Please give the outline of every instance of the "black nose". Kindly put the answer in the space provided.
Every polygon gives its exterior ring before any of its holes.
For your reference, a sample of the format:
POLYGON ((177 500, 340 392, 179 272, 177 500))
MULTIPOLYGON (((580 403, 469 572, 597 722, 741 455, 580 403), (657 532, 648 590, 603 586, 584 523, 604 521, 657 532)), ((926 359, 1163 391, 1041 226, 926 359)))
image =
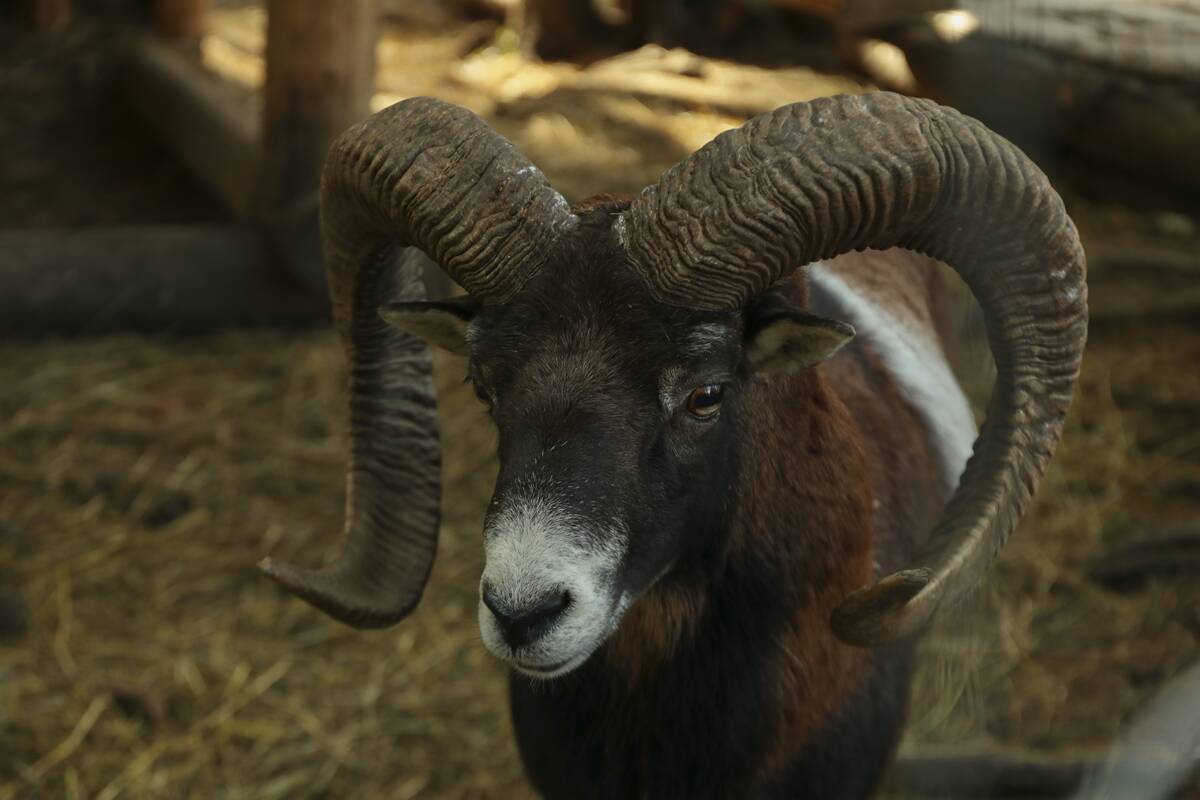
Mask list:
POLYGON ((485 584, 482 591, 482 602, 492 613, 504 639, 514 649, 521 647, 539 638, 560 616, 570 604, 570 594, 564 590, 556 590, 543 595, 531 603, 515 606, 504 601, 485 584))

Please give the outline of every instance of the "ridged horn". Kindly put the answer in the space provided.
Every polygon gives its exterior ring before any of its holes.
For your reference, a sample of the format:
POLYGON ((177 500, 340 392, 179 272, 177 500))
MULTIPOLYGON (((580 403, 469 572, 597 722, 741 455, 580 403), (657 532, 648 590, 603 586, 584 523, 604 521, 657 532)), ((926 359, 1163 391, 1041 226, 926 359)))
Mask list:
POLYGON ((331 148, 322 180, 321 203, 323 249, 334 316, 351 369, 350 390, 352 450, 348 472, 344 547, 337 561, 321 570, 307 570, 265 559, 260 567, 285 588, 331 616, 358 628, 381 627, 398 622, 417 605, 433 563, 439 522, 440 452, 430 356, 424 343, 383 323, 376 311, 386 301, 423 299, 424 291, 415 259, 396 259, 397 248, 412 246, 424 251, 477 299, 486 303, 504 303, 540 268, 549 245, 573 220, 567 203, 511 144, 468 110, 429 98, 415 98, 393 105, 346 132, 331 148))
POLYGON ((1074 226, 1045 175, 1016 148, 978 122, 932 102, 883 93, 829 98, 780 108, 722 135, 674 167, 637 197, 619 224, 634 266, 659 300, 694 308, 736 307, 806 264, 860 249, 908 248, 948 263, 962 276, 982 306, 998 374, 983 427, 960 483, 924 550, 910 567, 848 596, 832 615, 833 629, 842 640, 859 645, 885 644, 922 629, 937 608, 976 585, 1021 518, 1060 438, 1081 361, 1087 326, 1085 258, 1074 226))

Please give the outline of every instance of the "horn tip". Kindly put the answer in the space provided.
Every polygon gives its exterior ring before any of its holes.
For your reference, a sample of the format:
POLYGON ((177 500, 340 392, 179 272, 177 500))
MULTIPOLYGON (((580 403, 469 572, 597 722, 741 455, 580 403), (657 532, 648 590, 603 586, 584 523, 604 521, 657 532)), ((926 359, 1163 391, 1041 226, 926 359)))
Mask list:
POLYGON ((409 615, 416 604, 416 599, 408 601, 396 597, 393 602, 382 605, 369 599, 356 587, 347 584, 343 578, 333 576, 337 574, 336 566, 318 570, 310 570, 275 560, 268 556, 258 562, 258 569, 287 592, 332 618, 351 627, 362 630, 390 627, 409 615))
POLYGON ((291 582, 289 579, 293 570, 287 564, 275 561, 272 557, 266 556, 259 561, 257 565, 259 571, 287 588, 291 589, 291 582))
POLYGON ((326 593, 316 588, 321 581, 319 577, 314 575, 312 571, 299 568, 285 562, 276 561, 268 555, 257 563, 258 570, 290 594, 294 595, 327 613, 332 613, 327 609, 328 603, 324 602, 326 593))
POLYGON ((872 586, 857 590, 846 597, 833 611, 830 621, 835 635, 845 643, 861 647, 873 647, 894 643, 920 631, 926 626, 937 604, 934 590, 933 574, 929 569, 917 568, 891 574, 872 586))

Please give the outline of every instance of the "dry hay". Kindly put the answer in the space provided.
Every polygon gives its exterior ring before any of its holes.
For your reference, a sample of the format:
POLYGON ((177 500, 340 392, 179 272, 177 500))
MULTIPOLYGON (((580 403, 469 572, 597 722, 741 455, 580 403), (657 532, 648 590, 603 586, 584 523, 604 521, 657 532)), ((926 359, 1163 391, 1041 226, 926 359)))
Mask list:
POLYGON ((1200 357, 1200 331, 1183 323, 1143 328, 1094 329, 1064 442, 1029 514, 995 566, 987 586, 961 610, 945 618, 925 644, 914 704, 918 714, 910 727, 908 744, 981 742, 1061 754, 1101 751, 1162 685, 1200 656, 1200 588, 1193 572, 1135 580, 1112 589, 1091 579, 1087 569, 1098 554, 1179 526, 1200 542, 1200 438, 1194 433, 1200 412, 1200 376, 1186 367, 1200 357))
MULTIPOLYGON (((268 551, 313 565, 330 556, 341 523, 343 438, 343 361, 331 335, 231 335, 173 343, 131 338, 0 347, 0 573, 17 582, 28 611, 28 629, 0 644, 0 796, 263 797, 517 797, 526 795, 508 725, 503 674, 478 642, 475 615, 482 513, 493 477, 493 433, 461 380, 462 362, 438 363, 446 447, 445 526, 432 583, 418 614, 393 631, 365 634, 346 630, 278 592, 252 566, 268 551)), ((1103 744, 1161 682, 1195 656, 1200 616, 1195 582, 1163 581, 1121 595, 1087 582, 1077 568, 1101 545, 1146 533, 1140 522, 1195 513, 1193 491, 1200 480, 1200 440, 1171 437, 1163 407, 1193 423, 1200 379, 1188 374, 1168 385, 1157 378, 1200 348, 1192 330, 1163 328, 1163 336, 1130 344, 1127 335, 1098 337, 1088 361, 1068 436, 1033 513, 1001 560, 986 594, 931 638, 918 688, 913 740, 957 743, 968 737, 1051 750, 1103 744)))
POLYGON ((476 401, 453 378, 443 382, 442 408, 447 424, 447 498, 440 557, 425 603, 400 630, 379 634, 357 634, 284 597, 253 569, 257 559, 270 552, 314 565, 328 556, 341 522, 343 447, 343 364, 331 336, 230 336, 171 344, 129 338, 1 349, 0 516, 5 528, 2 571, 19 579, 28 608, 28 632, 0 651, 0 797, 20 797, 38 787, 50 795, 116 797, 472 796, 472 792, 508 796, 521 784, 507 723, 500 670, 484 655, 475 627, 475 587, 481 566, 477 535, 492 476, 489 442, 476 401))

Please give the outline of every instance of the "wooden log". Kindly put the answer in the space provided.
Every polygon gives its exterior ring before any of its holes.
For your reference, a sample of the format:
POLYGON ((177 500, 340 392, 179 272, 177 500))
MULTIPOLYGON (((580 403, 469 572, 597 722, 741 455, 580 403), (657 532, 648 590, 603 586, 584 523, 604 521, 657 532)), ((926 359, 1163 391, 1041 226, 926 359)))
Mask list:
POLYGON ((1200 54, 1194 43, 1200 35, 1200 4, 1149 0, 1143 3, 1124 3, 1113 0, 1021 0, 1000 4, 972 0, 942 1, 942 6, 959 5, 954 11, 919 10, 924 0, 906 0, 907 16, 897 13, 889 22, 875 21, 885 29, 880 35, 904 50, 921 92, 975 116, 1045 161, 1070 148, 1092 161, 1141 177, 1165 182, 1187 191, 1200 191, 1200 151, 1191 144, 1200 139, 1200 54))
POLYGON ((256 201, 261 215, 269 219, 316 191, 328 146, 342 131, 369 114, 374 82, 377 9, 373 0, 269 0, 261 173, 256 201))
POLYGON ((192 333, 237 326, 288 326, 321 322, 329 316, 325 299, 299 290, 285 277, 271 272, 271 255, 260 234, 241 227, 154 226, 91 230, 10 232, 0 236, 0 336, 80 335, 132 330, 192 333))
POLYGON ((1193 83, 1133 75, 1115 75, 1105 68, 1078 62, 1061 68, 1063 90, 1059 96, 1064 140, 1069 147, 1093 163, 1110 164, 1127 173, 1171 185, 1193 196, 1200 196, 1200 125, 1200 73, 1193 83))
POLYGON ((132 41, 121 72, 122 96, 236 218, 261 224, 274 256, 319 297, 324 294, 324 270, 320 255, 319 223, 315 187, 320 167, 310 164, 312 185, 307 194, 267 213, 259 203, 260 181, 262 100, 255 93, 204 70, 187 52, 187 46, 169 43, 156 36, 143 36, 132 41))
POLYGON ((72 13, 71 0, 24 0, 24 11, 28 24, 36 30, 51 30, 63 27, 70 21, 72 13))
POLYGON ((1095 757, 1048 756, 1034 752, 986 747, 929 747, 901 753, 892 769, 889 782, 895 789, 921 797, 990 798, 1059 798, 1068 796, 1101 761, 1095 757))
POLYGON ((123 97, 236 217, 245 218, 249 215, 260 156, 259 131, 260 103, 253 93, 205 71, 183 50, 150 35, 134 38, 124 60, 119 81, 123 97))
POLYGON ((195 41, 199 40, 205 32, 205 23, 211 0, 155 0, 153 10, 153 20, 156 31, 161 35, 168 38, 195 41))
POLYGON ((901 752, 891 770, 887 784, 901 796, 963 798, 1008 798, 1026 800, 1124 798, 1168 798, 1194 766, 1196 730, 1193 711, 1200 687, 1200 668, 1193 667, 1171 682, 1118 739, 1108 753, 1087 751, 1050 754, 1013 748, 989 746, 921 746, 901 752))
POLYGON ((1102 798, 1145 798, 1194 797, 1194 793, 1177 793, 1196 769, 1200 730, 1195 723, 1195 710, 1200 699, 1200 665, 1194 665, 1170 681, 1123 732, 1106 753, 1093 751, 1049 753, 987 745, 934 746, 921 745, 901 751, 887 781, 899 795, 921 797, 982 798, 1072 798, 1076 800, 1098 800, 1102 798))
POLYGON ((1200 52, 1194 44, 1200 37, 1200 4, 1170 0, 1010 0, 1000 3, 993 0, 847 0, 841 15, 842 24, 860 34, 873 35, 892 29, 928 27, 945 40, 956 41, 974 35, 989 37, 1018 46, 1036 48, 1123 71, 1169 78, 1200 79, 1200 52))
POLYGON ((958 0, 959 13, 972 16, 971 28, 979 34, 1023 46, 1033 47, 1125 72, 1171 79, 1200 80, 1200 3, 1163 0, 1143 0, 1139 2, 1124 0, 1013 0, 998 4, 991 0, 958 0))

